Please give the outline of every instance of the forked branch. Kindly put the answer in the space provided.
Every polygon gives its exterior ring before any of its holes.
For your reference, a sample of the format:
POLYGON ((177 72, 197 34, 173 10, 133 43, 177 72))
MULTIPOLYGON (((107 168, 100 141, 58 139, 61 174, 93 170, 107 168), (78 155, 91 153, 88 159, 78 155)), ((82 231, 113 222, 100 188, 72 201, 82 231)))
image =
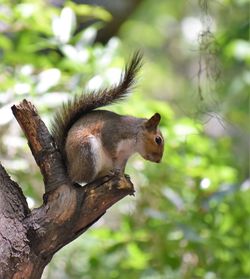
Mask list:
MULTIPOLYGON (((29 212, 29 210, 22 194, 17 185, 12 187, 17 191, 16 197, 24 209, 21 220, 18 219, 18 230, 12 230, 15 225, 15 221, 11 224, 5 223, 5 227, 0 226, 0 240, 6 238, 6 232, 12 229, 11 241, 2 242, 0 260, 0 278, 19 278, 36 279, 40 278, 44 267, 49 263, 55 252, 73 240, 85 231, 103 215, 109 207, 127 195, 133 194, 134 190, 133 186, 129 179, 123 176, 115 176, 105 177, 84 186, 72 183, 68 177, 61 155, 54 145, 53 139, 44 123, 39 116, 35 107, 29 102, 25 100, 18 105, 12 107, 13 113, 24 132, 31 150, 36 162, 40 169, 44 179, 45 187, 44 201, 42 206, 29 212), (18 253, 23 256, 12 259, 15 250, 14 243, 18 241, 20 250, 24 249, 24 253, 18 253), (13 253, 4 253, 13 250, 13 253), (19 239, 22 234, 23 238, 19 239)), ((3 204, 11 206, 11 200, 2 196, 1 199, 6 199, 0 203, 0 217, 3 216, 7 218, 18 218, 18 216, 12 215, 10 211, 5 212, 3 204)), ((10 181, 8 175, 0 169, 0 193, 10 181)))

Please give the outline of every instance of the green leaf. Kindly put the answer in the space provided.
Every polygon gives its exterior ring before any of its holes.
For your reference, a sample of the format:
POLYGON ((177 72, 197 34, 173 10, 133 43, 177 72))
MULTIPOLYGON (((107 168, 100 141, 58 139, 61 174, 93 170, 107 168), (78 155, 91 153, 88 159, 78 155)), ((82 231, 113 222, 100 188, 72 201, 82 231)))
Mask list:
POLYGON ((95 6, 82 4, 77 4, 71 1, 67 1, 66 4, 66 6, 71 8, 76 14, 80 16, 84 16, 88 18, 95 18, 100 19, 107 22, 112 20, 112 16, 108 11, 103 8, 99 6, 95 6))

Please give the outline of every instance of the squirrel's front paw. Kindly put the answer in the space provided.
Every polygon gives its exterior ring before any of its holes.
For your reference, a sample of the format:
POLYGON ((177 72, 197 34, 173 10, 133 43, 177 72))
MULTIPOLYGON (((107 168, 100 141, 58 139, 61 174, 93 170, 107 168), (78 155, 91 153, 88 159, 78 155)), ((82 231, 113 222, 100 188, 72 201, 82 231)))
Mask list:
POLYGON ((111 174, 109 175, 116 176, 123 176, 127 179, 130 180, 130 176, 129 175, 124 173, 122 170, 117 168, 118 169, 114 169, 109 172, 111 174))
POLYGON ((108 172, 109 177, 110 176, 117 176, 122 175, 122 173, 121 169, 117 169, 119 168, 111 170, 108 172))

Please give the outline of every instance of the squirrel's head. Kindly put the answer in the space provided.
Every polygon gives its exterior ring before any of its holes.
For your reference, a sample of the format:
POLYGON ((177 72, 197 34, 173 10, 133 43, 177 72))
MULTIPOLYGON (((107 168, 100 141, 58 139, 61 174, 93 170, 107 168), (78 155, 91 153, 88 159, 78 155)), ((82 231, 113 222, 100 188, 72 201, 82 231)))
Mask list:
POLYGON ((160 130, 158 126, 160 121, 161 117, 159 113, 155 113, 150 119, 146 120, 144 120, 142 130, 142 134, 140 137, 141 141, 139 145, 140 147, 138 151, 143 158, 150 161, 158 163, 161 161, 164 149, 164 139, 160 130))

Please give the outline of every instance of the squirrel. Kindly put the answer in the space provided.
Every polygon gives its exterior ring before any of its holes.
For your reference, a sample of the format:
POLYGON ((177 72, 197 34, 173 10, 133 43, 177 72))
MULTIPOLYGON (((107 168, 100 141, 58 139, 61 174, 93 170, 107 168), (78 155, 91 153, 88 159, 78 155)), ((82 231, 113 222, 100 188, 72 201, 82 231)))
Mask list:
POLYGON ((52 136, 64 159, 68 175, 73 182, 84 183, 88 183, 100 177, 114 173, 119 173, 124 174, 126 164, 129 157, 135 153, 139 153, 144 159, 154 162, 159 163, 162 157, 164 148, 164 140, 161 132, 158 127, 161 117, 159 113, 155 113, 150 119, 131 117, 133 116, 123 116, 107 110, 95 110, 123 99, 130 92, 134 85, 136 76, 142 65, 142 56, 140 52, 136 52, 129 63, 127 64, 118 84, 112 87, 76 96, 61 107, 56 113, 53 119, 52 126, 52 136))

